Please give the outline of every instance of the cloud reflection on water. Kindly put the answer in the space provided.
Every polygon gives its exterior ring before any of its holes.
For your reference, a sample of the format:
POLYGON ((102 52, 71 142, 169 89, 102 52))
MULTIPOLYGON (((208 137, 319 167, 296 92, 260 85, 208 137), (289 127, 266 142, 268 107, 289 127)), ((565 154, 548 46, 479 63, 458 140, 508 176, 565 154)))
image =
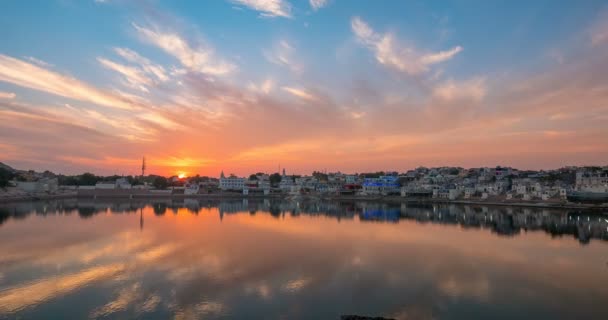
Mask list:
MULTIPOLYGON (((431 318, 466 308, 489 312, 508 301, 510 316, 522 315, 517 305, 526 306, 531 314, 542 316, 551 314, 596 316, 605 313, 600 302, 608 296, 608 290, 602 285, 608 278, 602 255, 606 248, 605 241, 594 241, 583 247, 571 238, 553 238, 542 232, 523 232, 514 237, 499 237, 487 230, 442 222, 433 223, 403 218, 403 214, 414 214, 418 208, 402 209, 399 223, 367 223, 354 213, 370 206, 352 203, 330 208, 317 203, 317 211, 300 206, 291 207, 283 203, 270 203, 272 209, 248 210, 253 204, 200 204, 200 208, 184 208, 178 203, 167 203, 168 210, 162 215, 155 214, 154 207, 143 204, 144 230, 139 230, 139 214, 116 213, 99 215, 83 220, 76 215, 28 215, 22 220, 9 220, 0 227, 0 246, 8 256, 21 258, 4 260, 0 265, 5 282, 0 282, 0 313, 32 317, 40 316, 48 305, 61 304, 80 295, 86 314, 70 314, 69 308, 64 308, 64 317, 131 317, 144 314, 161 318, 168 316, 178 319, 259 316, 270 318, 326 318, 345 313, 358 313, 405 317, 431 318), (553 305, 555 300, 572 302, 577 307, 553 305)), ((139 213, 137 202, 128 206, 99 202, 100 211, 107 212, 107 207, 135 208, 126 212, 139 213)), ((487 213, 494 219, 502 217, 491 209, 487 213)), ((459 214, 464 208, 452 208, 459 214)), ((418 217, 428 217, 425 210, 418 217)))

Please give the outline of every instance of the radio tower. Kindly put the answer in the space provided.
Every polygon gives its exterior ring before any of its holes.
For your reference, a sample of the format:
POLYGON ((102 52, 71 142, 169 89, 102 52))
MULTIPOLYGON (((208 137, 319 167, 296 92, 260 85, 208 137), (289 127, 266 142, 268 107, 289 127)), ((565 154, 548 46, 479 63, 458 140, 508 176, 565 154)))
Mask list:
POLYGON ((142 171, 141 175, 143 179, 144 176, 146 167, 146 162, 145 155, 142 160, 142 165, 141 169, 142 171))

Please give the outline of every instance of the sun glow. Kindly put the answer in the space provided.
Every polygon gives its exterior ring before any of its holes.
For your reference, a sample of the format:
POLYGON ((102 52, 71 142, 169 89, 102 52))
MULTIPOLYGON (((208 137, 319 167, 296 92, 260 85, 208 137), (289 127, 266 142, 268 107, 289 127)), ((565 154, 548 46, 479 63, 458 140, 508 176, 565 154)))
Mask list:
POLYGON ((182 179, 187 177, 186 173, 182 172, 179 172, 177 176, 179 179, 182 179))

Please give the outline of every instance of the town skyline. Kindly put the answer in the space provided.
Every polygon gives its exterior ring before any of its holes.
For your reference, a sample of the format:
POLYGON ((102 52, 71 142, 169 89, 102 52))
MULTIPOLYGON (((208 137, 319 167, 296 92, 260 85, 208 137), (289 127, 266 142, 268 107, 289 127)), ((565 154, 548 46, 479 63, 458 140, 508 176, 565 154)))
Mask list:
POLYGON ((0 160, 15 167, 74 174, 90 171, 99 174, 138 174, 142 154, 149 158, 149 171, 162 175, 182 173, 216 176, 222 169, 242 176, 256 171, 274 172, 279 164, 295 174, 317 170, 363 172, 386 169, 403 170, 424 166, 490 167, 499 165, 536 170, 608 163, 608 7, 604 1, 561 3, 545 0, 523 3, 431 3, 408 1, 385 2, 380 6, 370 1, 225 0, 201 3, 193 2, 92 0, 88 1, 50 1, 33 5, 20 1, 4 1, 0 9, 0 121, 0 160))
MULTIPOLYGON (((168 174, 164 174, 153 171, 149 171, 147 166, 144 176, 156 176, 186 178, 191 178, 196 176, 214 178, 220 177, 222 173, 226 176, 247 177, 261 173, 269 175, 278 173, 282 175, 284 171, 287 176, 308 176, 317 173, 328 173, 332 174, 339 173, 349 175, 354 175, 373 174, 383 172, 389 174, 397 173, 402 174, 422 168, 432 169, 447 168, 459 168, 463 170, 469 170, 485 168, 508 168, 524 172, 528 171, 533 172, 553 171, 561 169, 572 168, 608 168, 608 164, 591 164, 587 165, 567 165, 555 168, 542 168, 538 169, 530 168, 521 168, 503 165, 497 165, 468 167, 447 165, 431 166, 426 166, 422 165, 403 169, 381 168, 359 171, 331 170, 326 168, 320 169, 315 169, 306 172, 298 171, 291 171, 286 167, 278 167, 273 170, 255 170, 239 173, 235 172, 229 168, 225 169, 220 169, 217 173, 205 174, 198 172, 188 172, 183 170, 179 170, 168 174)), ((89 171, 70 173, 55 171, 45 168, 36 169, 15 167, 8 163, 0 161, 0 167, 4 167, 8 166, 10 169, 22 172, 32 170, 39 173, 47 171, 57 175, 76 176, 88 173, 101 177, 122 176, 128 176, 137 177, 141 176, 141 162, 137 172, 136 170, 121 172, 108 173, 89 171)), ((150 161, 146 158, 146 165, 150 161)))

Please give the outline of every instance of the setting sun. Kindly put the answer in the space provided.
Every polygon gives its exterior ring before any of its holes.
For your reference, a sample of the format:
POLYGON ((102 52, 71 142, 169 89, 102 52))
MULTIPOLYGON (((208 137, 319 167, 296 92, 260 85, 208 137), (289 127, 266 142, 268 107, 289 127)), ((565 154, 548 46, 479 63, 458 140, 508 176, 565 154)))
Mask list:
POLYGON ((179 172, 181 173, 177 173, 179 174, 177 175, 179 179, 182 179, 187 177, 186 173, 182 172, 179 172))

